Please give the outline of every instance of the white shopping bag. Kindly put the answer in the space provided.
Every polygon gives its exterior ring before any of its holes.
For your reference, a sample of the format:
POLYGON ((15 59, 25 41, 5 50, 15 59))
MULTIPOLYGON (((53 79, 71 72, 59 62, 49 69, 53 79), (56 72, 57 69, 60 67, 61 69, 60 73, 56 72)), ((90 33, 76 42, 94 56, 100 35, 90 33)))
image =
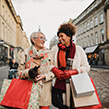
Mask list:
POLYGON ((72 75, 71 78, 74 90, 74 93, 75 97, 79 98, 77 97, 83 97, 92 95, 95 91, 94 87, 93 86, 89 76, 88 73, 81 73, 77 75, 72 75))

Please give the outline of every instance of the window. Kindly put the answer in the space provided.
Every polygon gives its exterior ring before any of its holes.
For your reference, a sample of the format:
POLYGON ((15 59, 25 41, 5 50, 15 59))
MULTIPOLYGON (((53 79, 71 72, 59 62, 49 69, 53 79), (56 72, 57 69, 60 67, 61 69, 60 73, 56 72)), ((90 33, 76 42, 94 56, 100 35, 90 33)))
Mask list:
POLYGON ((78 45, 80 45, 80 40, 79 38, 78 45))
POLYGON ((84 45, 86 48, 86 37, 84 37, 84 45))
POLYGON ((87 24, 87 30, 89 30, 89 21, 87 24))
POLYGON ((9 31, 7 27, 7 41, 9 44, 9 31))
POLYGON ((5 38, 4 38, 6 42, 7 40, 7 25, 5 28, 5 38))
POLYGON ((10 30, 10 42, 12 45, 12 40, 13 40, 12 36, 12 32, 10 30))
POLYGON ((4 5, 2 5, 2 11, 1 9, 2 13, 2 15, 3 17, 5 13, 3 12, 5 12, 4 5))
MULTIPOLYGON (((8 23, 10 23, 10 15, 8 15, 8 23)), ((9 14, 9 13, 8 12, 8 14, 9 14)))
POLYGON ((76 41, 77 43, 78 45, 78 40, 76 41))
POLYGON ((87 15, 89 13, 89 9, 87 9, 87 15))
POLYGON ((80 34, 82 34, 82 25, 80 29, 80 34))
POLYGON ((95 32, 95 41, 97 45, 98 43, 98 32, 95 32))
POLYGON ((104 22, 103 18, 103 14, 100 14, 100 23, 103 23, 104 22))
POLYGON ((93 27, 93 20, 91 20, 91 30, 93 27))
POLYGON ((95 8, 97 5, 97 3, 95 3, 94 6, 95 8))
POLYGON ((87 38, 88 42, 88 46, 90 46, 90 38, 88 34, 87 38))
POLYGON ((16 45, 16 39, 15 35, 12 36, 14 37, 13 44, 16 45))
POLYGON ((86 32, 86 24, 84 24, 84 32, 86 32))
POLYGON ((93 33, 92 35, 91 33, 91 43, 93 46, 94 42, 93 33))
POLYGON ((92 7, 90 7, 90 12, 92 9, 92 7))
POLYGON ((2 23, 2 30, 1 39, 3 39, 4 35, 4 23, 2 23))
POLYGON ((80 34, 80 30, 78 26, 78 36, 80 34))
POLYGON ((10 44, 11 44, 10 39, 11 41, 10 34, 10 30, 8 30, 8 39, 10 44))
POLYGON ((84 46, 83 39, 82 37, 81 39, 81 46, 83 47, 84 46))
POLYGON ((100 3, 102 0, 99 0, 100 3))
POLYGON ((104 41, 104 30, 102 28, 101 33, 101 43, 105 42, 104 41))
POLYGON ((6 22, 7 20, 7 10, 5 16, 6 22))
POLYGON ((83 33, 84 28, 85 27, 81 26, 81 33, 83 33))
POLYGON ((99 25, 98 24, 98 20, 96 16, 95 18, 95 26, 99 25))

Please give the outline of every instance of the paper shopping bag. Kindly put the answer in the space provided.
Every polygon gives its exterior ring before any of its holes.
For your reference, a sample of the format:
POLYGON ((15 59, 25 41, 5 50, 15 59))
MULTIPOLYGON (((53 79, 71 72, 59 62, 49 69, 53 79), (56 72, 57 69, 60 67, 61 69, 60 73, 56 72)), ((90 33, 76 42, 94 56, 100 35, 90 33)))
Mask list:
POLYGON ((97 109, 102 107, 99 97, 97 93, 97 90, 96 89, 93 81, 91 77, 91 81, 95 89, 95 91, 93 95, 84 97, 77 98, 74 96, 74 92, 72 82, 70 79, 71 91, 72 89, 72 94, 74 105, 75 108, 76 106, 76 109, 97 109))
POLYGON ((89 76, 87 72, 83 73, 81 73, 77 75, 72 75, 71 78, 73 86, 74 92, 75 97, 83 97, 91 95, 95 92, 95 90, 89 76))
POLYGON ((27 109, 30 97, 32 85, 32 81, 17 79, 12 79, 11 83, 10 83, 9 87, 6 92, 4 96, 2 102, 1 100, 0 105, 7 107, 18 108, 27 109))

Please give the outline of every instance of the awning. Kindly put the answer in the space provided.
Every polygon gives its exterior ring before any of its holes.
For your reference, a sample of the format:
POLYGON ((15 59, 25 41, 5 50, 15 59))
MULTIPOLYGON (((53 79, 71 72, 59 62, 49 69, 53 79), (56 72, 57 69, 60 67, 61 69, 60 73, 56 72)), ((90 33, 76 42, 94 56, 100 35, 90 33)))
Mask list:
POLYGON ((11 47, 6 44, 4 44, 2 45, 8 48, 9 48, 11 47))
POLYGON ((85 53, 91 53, 95 51, 98 46, 97 44, 96 46, 88 47, 85 49, 85 53))

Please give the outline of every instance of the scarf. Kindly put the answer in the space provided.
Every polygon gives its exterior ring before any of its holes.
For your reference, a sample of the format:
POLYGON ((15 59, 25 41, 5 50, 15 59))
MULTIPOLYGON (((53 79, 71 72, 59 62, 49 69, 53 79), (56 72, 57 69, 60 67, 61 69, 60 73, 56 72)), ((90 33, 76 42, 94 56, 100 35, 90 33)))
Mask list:
POLYGON ((66 58, 70 58, 74 59, 75 53, 76 48, 75 45, 71 39, 70 44, 67 48, 66 46, 61 44, 60 42, 58 45, 59 49, 58 58, 58 62, 59 64, 58 63, 59 67, 64 67, 65 69, 66 65, 66 58))
MULTIPOLYGON (((33 66, 33 58, 41 59, 41 64, 39 70, 40 73, 44 73, 43 74, 47 72, 49 59, 48 54, 48 52, 46 48, 44 46, 44 48, 39 50, 38 52, 37 50, 33 45, 29 48, 26 58, 26 67, 25 65, 26 69, 28 68, 32 68, 33 66)), ((28 104, 28 107, 31 108, 31 106, 34 108, 35 108, 39 109, 39 105, 40 95, 42 90, 43 84, 43 80, 41 80, 36 83, 33 82, 32 89, 32 91, 30 99, 31 102, 28 104), (32 99, 33 97, 34 99, 35 100, 32 99), (34 102, 37 101, 37 103, 34 102), (31 104, 33 104, 35 105, 31 105, 31 104)))
MULTIPOLYGON (((60 43, 58 45, 59 49, 58 56, 58 68, 64 71, 66 67, 66 62, 67 58, 71 58, 74 59, 76 48, 76 47, 72 40, 70 41, 70 45, 67 47, 63 45, 60 43)), ((58 79, 57 78, 54 88, 56 88, 62 90, 62 92, 65 92, 66 90, 66 84, 65 80, 61 81, 58 79)))
POLYGON ((41 67, 48 65, 48 61, 49 61, 47 49, 45 47, 42 49, 38 51, 37 50, 33 45, 29 48, 28 53, 26 59, 26 70, 28 68, 32 68, 33 64, 33 58, 41 58, 41 67))

